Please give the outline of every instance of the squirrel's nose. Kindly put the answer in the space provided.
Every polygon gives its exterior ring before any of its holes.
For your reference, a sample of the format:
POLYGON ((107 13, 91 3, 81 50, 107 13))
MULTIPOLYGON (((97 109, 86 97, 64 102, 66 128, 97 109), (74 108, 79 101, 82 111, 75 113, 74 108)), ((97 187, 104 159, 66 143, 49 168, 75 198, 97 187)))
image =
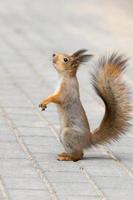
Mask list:
POLYGON ((56 63, 56 54, 54 52, 52 55, 53 59, 53 63, 56 63))

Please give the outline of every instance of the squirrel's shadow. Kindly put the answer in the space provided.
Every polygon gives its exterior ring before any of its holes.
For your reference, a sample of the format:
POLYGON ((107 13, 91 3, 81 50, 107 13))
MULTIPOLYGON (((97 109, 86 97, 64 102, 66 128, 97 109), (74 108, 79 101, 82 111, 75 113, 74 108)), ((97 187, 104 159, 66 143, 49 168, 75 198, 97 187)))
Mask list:
POLYGON ((96 156, 87 156, 89 157, 86 156, 81 159, 83 160, 114 160, 114 159, 110 157, 96 156))

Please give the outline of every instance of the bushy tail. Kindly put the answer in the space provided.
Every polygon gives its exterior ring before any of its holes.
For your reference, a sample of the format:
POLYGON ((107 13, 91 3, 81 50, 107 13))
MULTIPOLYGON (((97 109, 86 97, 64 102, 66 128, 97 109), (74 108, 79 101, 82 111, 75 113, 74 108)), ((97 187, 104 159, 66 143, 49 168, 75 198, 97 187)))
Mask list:
POLYGON ((122 81, 120 76, 125 68, 126 68, 127 59, 125 59, 122 55, 118 55, 114 53, 108 58, 104 57, 101 59, 99 61, 98 67, 95 74, 92 75, 93 79, 93 85, 99 97, 100 96, 104 102, 105 106, 105 112, 104 117, 100 125, 100 127, 95 130, 92 135, 91 141, 92 145, 102 144, 106 143, 110 143, 113 139, 113 141, 118 139, 120 135, 125 133, 127 130, 129 126, 129 121, 130 117, 131 109, 129 98, 128 90, 126 86, 122 81))

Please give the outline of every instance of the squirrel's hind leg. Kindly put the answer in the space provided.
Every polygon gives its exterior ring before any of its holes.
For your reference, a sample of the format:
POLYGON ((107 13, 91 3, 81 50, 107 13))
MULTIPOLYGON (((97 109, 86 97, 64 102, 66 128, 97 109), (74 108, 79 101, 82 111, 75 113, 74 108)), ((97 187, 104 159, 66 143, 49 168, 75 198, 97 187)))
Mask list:
POLYGON ((73 129, 69 128, 65 128, 62 132, 60 138, 61 141, 66 151, 67 152, 64 152, 60 154, 59 154, 57 159, 61 161, 77 161, 82 159, 83 155, 83 149, 81 148, 79 140, 77 136, 77 132, 73 129))

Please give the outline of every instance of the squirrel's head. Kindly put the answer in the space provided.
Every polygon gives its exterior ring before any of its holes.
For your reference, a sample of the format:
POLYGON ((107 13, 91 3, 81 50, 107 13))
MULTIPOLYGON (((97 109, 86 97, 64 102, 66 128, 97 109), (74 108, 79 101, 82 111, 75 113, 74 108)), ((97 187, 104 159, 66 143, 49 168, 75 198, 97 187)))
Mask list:
POLYGON ((84 53, 88 50, 85 49, 81 49, 70 55, 59 53, 57 53, 53 54, 53 63, 56 69, 60 74, 62 73, 66 73, 71 75, 75 75, 77 70, 80 65, 81 64, 88 61, 92 56, 93 55, 86 54, 84 53))

